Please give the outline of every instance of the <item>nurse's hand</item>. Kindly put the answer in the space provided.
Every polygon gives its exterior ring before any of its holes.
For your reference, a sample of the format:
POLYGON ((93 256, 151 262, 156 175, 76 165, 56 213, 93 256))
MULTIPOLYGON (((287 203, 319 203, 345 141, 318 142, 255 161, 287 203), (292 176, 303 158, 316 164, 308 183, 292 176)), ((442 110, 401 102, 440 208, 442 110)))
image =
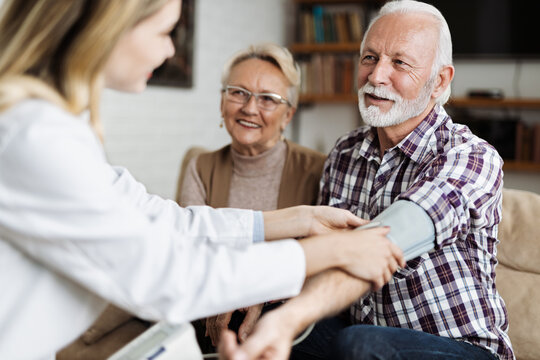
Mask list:
POLYGON ((354 215, 347 210, 335 208, 327 206, 307 206, 303 205, 277 210, 263 212, 265 232, 265 240, 272 240, 290 238, 297 238, 328 233, 334 230, 351 229, 363 225, 366 221, 354 215))
POLYGON ((368 221, 360 218, 356 216, 349 211, 328 206, 312 206, 308 208, 312 211, 311 222, 308 232, 308 236, 324 234, 335 230, 348 229, 353 229, 368 222, 368 221))
POLYGON ((306 262, 306 276, 310 276, 331 268, 340 268, 354 277, 370 282, 374 290, 381 287, 388 281, 399 266, 404 267, 405 263, 401 249, 390 241, 386 236, 390 229, 385 227, 374 228, 356 231, 342 231, 310 237, 299 241, 304 251, 306 262))
POLYGON ((340 233, 336 240, 336 252, 341 252, 342 263, 341 268, 352 276, 370 282, 374 291, 379 289, 390 280, 399 267, 405 267, 406 263, 403 257, 403 251, 386 237, 390 230, 387 226, 374 228, 344 233, 340 233))

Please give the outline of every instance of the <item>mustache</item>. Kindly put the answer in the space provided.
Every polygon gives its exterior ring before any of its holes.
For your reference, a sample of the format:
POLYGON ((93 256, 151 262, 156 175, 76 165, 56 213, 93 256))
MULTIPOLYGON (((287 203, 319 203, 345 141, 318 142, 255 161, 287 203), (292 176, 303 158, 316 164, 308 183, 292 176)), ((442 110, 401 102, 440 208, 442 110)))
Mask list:
POLYGON ((366 83, 363 87, 358 90, 358 95, 361 96, 367 94, 386 99, 398 102, 402 100, 401 96, 393 92, 387 88, 382 86, 377 87, 370 84, 366 83))

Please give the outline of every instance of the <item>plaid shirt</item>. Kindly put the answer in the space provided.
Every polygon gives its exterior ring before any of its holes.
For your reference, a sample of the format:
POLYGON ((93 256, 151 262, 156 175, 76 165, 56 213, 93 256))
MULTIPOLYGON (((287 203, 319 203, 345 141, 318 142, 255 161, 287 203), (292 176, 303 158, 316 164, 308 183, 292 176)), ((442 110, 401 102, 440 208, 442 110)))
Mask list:
POLYGON ((362 297, 351 308, 351 314, 355 323, 407 328, 464 341, 486 348, 503 359, 514 358, 507 332, 508 318, 504 303, 495 286, 497 227, 501 217, 502 183, 502 161, 493 147, 471 133, 467 127, 453 123, 442 107, 437 105, 419 125, 397 145, 386 151, 381 160, 377 133, 370 127, 358 128, 338 140, 326 163, 321 184, 320 203, 350 210, 362 218, 371 219, 397 200, 402 199, 413 201, 425 209, 433 221, 436 234, 436 245, 434 250, 408 262, 406 268, 398 270, 388 284, 378 291, 362 297))

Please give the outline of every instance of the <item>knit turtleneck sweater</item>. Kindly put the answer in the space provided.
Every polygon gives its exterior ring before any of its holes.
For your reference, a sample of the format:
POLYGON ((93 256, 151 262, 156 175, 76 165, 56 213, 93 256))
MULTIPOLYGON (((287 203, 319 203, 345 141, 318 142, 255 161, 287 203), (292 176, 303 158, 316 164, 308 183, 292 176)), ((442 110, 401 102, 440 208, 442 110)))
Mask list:
POLYGON ((285 142, 279 141, 275 146, 260 154, 253 156, 241 155, 231 147, 231 154, 233 161, 233 174, 231 180, 229 192, 229 207, 244 208, 259 210, 272 210, 277 209, 277 203, 280 183, 283 169, 285 162, 287 148, 285 142))

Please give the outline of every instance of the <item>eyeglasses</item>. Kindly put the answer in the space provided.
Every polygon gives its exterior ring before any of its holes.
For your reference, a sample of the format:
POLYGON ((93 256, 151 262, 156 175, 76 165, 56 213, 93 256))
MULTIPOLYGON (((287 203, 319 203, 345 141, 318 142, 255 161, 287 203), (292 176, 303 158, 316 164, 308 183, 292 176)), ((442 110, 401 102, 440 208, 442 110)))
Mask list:
POLYGON ((279 95, 274 93, 255 93, 240 87, 227 85, 222 91, 224 92, 227 100, 236 103, 243 104, 247 104, 250 100, 253 95, 256 101, 256 105, 261 109, 270 111, 274 110, 281 104, 286 104, 289 106, 291 106, 290 102, 286 99, 279 95))

